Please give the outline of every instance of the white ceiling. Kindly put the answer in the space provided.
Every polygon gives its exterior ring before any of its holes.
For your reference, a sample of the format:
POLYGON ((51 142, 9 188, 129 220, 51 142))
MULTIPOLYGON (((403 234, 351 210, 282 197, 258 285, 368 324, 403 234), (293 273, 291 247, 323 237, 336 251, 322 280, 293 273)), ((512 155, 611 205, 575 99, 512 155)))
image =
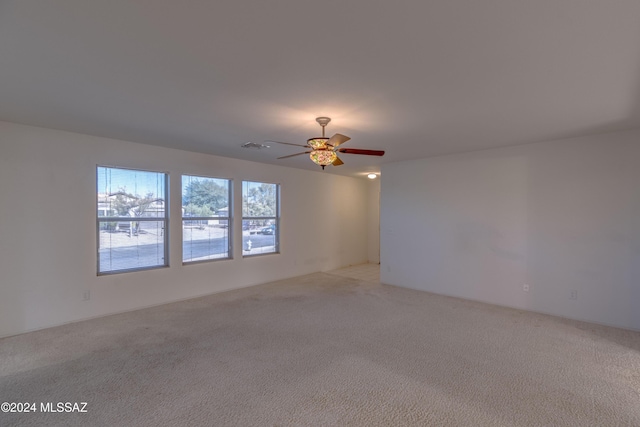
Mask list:
POLYGON ((272 139, 300 144, 321 132, 314 118, 323 115, 333 117, 326 134, 338 132, 351 136, 348 147, 387 150, 383 158, 343 154, 344 166, 327 168, 327 172, 352 175, 379 170, 380 163, 640 127, 640 0, 433 0, 411 1, 335 0, 230 0, 110 0, 0 1, 0 120, 4 120, 319 171, 306 155, 277 161, 276 157, 296 153, 296 147, 271 144, 271 148, 257 151, 239 148, 242 143, 272 139))

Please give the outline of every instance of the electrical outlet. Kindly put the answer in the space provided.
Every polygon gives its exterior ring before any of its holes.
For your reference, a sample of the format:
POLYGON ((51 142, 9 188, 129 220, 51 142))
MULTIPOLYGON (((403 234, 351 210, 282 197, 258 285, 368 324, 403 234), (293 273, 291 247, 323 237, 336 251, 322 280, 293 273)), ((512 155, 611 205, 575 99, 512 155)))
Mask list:
POLYGON ((523 284, 523 291, 525 292, 529 292, 529 285, 527 284, 523 284))
POLYGON ((89 301, 90 299, 90 290, 85 290, 82 294, 82 301, 89 301))
POLYGON ((570 293, 569 299, 572 300, 576 300, 578 299, 578 295, 577 290, 571 290, 570 293))
POLYGON ((387 268, 387 272, 390 272, 391 270, 391 268, 388 264, 387 268))

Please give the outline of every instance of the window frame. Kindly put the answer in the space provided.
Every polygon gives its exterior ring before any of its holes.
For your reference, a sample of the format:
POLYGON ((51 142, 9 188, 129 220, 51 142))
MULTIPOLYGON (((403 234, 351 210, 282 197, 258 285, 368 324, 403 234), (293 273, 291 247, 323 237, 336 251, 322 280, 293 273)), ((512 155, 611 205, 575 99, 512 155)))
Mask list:
POLYGON ((169 172, 125 167, 111 166, 96 164, 96 180, 95 184, 96 192, 96 203, 94 206, 96 218, 96 261, 97 275, 101 276, 165 268, 170 267, 169 250, 169 224, 170 201, 169 198, 170 193, 169 182, 169 172), (99 216, 100 190, 98 187, 98 174, 100 168, 153 173, 162 174, 164 183, 164 196, 163 194, 164 213, 164 217, 147 217, 99 216), (141 267, 130 268, 106 271, 101 271, 100 258, 100 239, 101 223, 110 222, 162 222, 164 227, 163 238, 163 264, 141 267))
MULTIPOLYGON (((280 228, 281 222, 280 215, 281 217, 280 201, 281 185, 277 183, 258 181, 242 180, 242 214, 241 223, 244 227, 244 221, 261 220, 259 221, 268 220, 274 220, 275 226, 274 238, 275 248, 273 252, 250 254, 244 254, 245 251, 244 246, 244 239, 242 239, 242 257, 246 258, 269 255, 280 254, 280 228), (276 189, 275 193, 276 201, 276 217, 247 217, 244 216, 244 182, 253 183, 275 185, 276 189)), ((245 237, 243 233, 241 237, 245 237)))
POLYGON ((227 219, 227 225, 228 234, 227 238, 228 244, 226 257, 214 258, 192 261, 185 261, 184 256, 184 225, 185 217, 183 211, 181 215, 181 225, 182 261, 182 265, 187 265, 218 261, 233 260, 233 179, 228 178, 187 174, 181 174, 181 211, 183 206, 182 202, 183 202, 182 186, 184 177, 188 177, 223 180, 227 181, 228 185, 228 217, 186 217, 191 221, 218 219, 216 220, 227 219))

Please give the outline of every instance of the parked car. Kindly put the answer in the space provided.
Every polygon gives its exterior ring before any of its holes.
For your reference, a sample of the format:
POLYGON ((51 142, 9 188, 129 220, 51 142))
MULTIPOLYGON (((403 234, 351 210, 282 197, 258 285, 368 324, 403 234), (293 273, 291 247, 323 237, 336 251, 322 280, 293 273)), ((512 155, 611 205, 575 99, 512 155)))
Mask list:
POLYGON ((259 231, 257 232, 260 234, 269 235, 273 235, 275 231, 275 224, 274 226, 273 224, 263 228, 259 231))

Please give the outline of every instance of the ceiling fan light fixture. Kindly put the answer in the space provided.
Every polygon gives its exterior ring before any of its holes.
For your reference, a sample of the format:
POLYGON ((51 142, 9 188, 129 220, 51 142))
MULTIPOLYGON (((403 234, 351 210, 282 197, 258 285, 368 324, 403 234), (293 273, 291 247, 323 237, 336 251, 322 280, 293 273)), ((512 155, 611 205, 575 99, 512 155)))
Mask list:
POLYGON ((326 142, 330 139, 328 138, 322 137, 318 137, 316 138, 312 138, 307 140, 308 145, 312 147, 313 150, 315 150, 327 148, 326 142))
POLYGON ((337 159, 337 155, 334 151, 330 150, 313 150, 310 154, 310 159, 315 163, 320 166, 324 167, 333 163, 337 159))

